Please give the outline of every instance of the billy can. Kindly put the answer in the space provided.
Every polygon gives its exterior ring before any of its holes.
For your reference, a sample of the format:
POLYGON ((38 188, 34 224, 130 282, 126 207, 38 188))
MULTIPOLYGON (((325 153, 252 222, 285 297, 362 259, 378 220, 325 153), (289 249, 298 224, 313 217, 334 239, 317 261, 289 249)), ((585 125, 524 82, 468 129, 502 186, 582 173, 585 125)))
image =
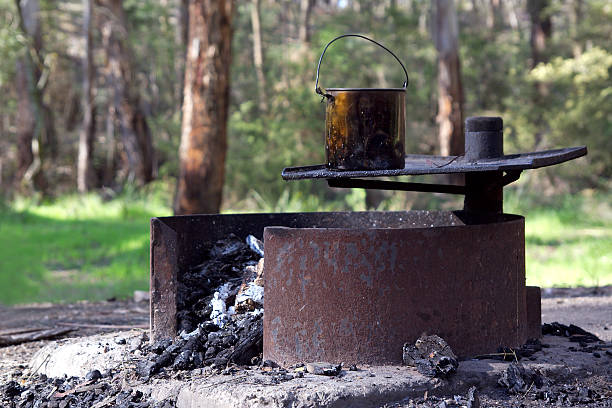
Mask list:
POLYGON ((357 34, 345 34, 331 40, 324 49, 319 59, 316 76, 315 92, 326 98, 326 123, 325 130, 327 167, 331 169, 344 170, 367 170, 396 169, 404 167, 405 145, 405 95, 408 82, 408 74, 403 64, 395 54, 383 45, 367 37, 357 34), (401 88, 330 88, 320 89, 319 84, 319 74, 321 63, 328 47, 335 41, 345 37, 358 37, 369 41, 383 48, 395 58, 403 69, 406 79, 401 88))

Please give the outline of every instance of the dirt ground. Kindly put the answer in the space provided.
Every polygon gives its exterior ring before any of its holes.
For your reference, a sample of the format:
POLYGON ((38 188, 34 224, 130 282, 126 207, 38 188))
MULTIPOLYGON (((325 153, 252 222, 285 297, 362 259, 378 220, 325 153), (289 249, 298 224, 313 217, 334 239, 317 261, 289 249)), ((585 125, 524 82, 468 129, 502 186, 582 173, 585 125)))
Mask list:
MULTIPOLYGON (((43 327, 47 328, 68 327, 75 330, 64 337, 78 337, 133 328, 147 328, 149 320, 149 306, 147 302, 131 301, 82 302, 64 305, 44 304, 9 307, 0 306, 0 334, 13 329, 43 327)), ((612 286, 602 288, 550 289, 542 290, 542 323, 548 323, 556 321, 565 324, 574 324, 596 335, 606 342, 612 341, 612 286)), ((14 346, 0 347, 0 384, 7 382, 10 378, 14 378, 16 372, 25 371, 32 355, 49 342, 38 341, 14 346)), ((481 397, 482 406, 556 406, 556 403, 547 403, 522 400, 518 397, 509 397, 500 390, 500 394, 488 394, 481 397)), ((567 386, 580 387, 585 386, 612 393, 612 375, 607 376, 583 379, 576 378, 567 386)), ((588 404, 584 406, 605 406, 612 407, 612 394, 610 397, 595 405, 588 404)), ((414 405, 407 404, 395 405, 395 407, 426 406, 415 401, 414 405)))
MULTIPOLYGON (((72 332, 62 337, 80 337, 112 332, 132 328, 148 328, 149 322, 149 302, 138 302, 130 301, 81 302, 70 304, 38 304, 10 307, 0 306, 0 334, 19 328, 74 328, 72 332)), ((47 341, 37 341, 14 346, 0 347, 0 384, 5 382, 9 373, 25 368, 33 354, 49 342, 47 341)))

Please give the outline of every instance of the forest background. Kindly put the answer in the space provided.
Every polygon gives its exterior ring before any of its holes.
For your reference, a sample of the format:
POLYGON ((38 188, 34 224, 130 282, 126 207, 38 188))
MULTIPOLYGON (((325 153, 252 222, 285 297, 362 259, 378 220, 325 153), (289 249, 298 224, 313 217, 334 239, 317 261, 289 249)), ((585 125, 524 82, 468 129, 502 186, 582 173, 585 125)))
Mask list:
MULTIPOLYGON (((398 55, 411 75, 407 95, 406 152, 428 154, 453 151, 448 141, 459 136, 462 117, 481 115, 503 116, 506 154, 587 144, 589 156, 564 165, 524 173, 518 182, 506 189, 505 210, 527 215, 527 281, 544 286, 612 284, 612 199, 612 3, 608 0, 382 0, 255 0, 247 1, 157 0, 0 0, 0 304, 121 297, 148 286, 148 217, 170 215, 177 206, 177 182, 182 176, 180 155, 185 78, 190 12, 199 3, 233 8, 231 18, 205 28, 212 38, 232 38, 228 108, 218 117, 227 117, 226 154, 210 154, 212 168, 223 169, 219 183, 222 212, 356 210, 454 209, 462 207, 460 199, 436 194, 331 189, 318 181, 285 182, 279 177, 282 167, 324 163, 324 106, 314 91, 315 64, 326 42, 343 33, 363 33, 383 43, 398 55), (447 122, 453 124, 455 134, 443 135, 447 122), (444 97, 454 101, 446 113, 444 97)), ((399 87, 403 80, 401 68, 385 52, 357 38, 334 42, 322 66, 323 87, 399 87)), ((206 190, 210 183, 190 183, 191 188, 206 190)), ((223 101, 206 107, 223 110, 223 101)))

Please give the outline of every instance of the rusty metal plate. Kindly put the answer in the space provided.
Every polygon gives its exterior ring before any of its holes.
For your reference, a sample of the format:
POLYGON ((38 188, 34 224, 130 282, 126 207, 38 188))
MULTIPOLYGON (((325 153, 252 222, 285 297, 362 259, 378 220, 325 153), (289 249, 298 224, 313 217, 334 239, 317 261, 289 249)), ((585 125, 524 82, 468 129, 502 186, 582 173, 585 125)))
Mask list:
POLYGON ((586 155, 587 151, 586 145, 568 148, 508 155, 497 158, 468 161, 462 156, 406 155, 404 168, 400 169, 378 170, 335 170, 329 169, 324 165, 320 165, 285 168, 282 172, 283 179, 288 180, 319 178, 331 179, 335 178, 382 177, 412 175, 443 174, 477 172, 523 170, 532 169, 559 164, 586 155))
POLYGON ((356 228, 295 228, 269 227, 265 229, 265 276, 264 357, 285 365, 306 361, 323 361, 368 364, 400 364, 402 360, 402 345, 406 342, 414 342, 422 333, 437 334, 443 337, 457 354, 463 357, 496 351, 499 346, 513 347, 523 344, 526 338, 526 317, 524 243, 524 218, 517 216, 502 215, 486 220, 468 219, 462 212, 450 213, 426 213, 429 222, 418 222, 418 214, 404 213, 401 217, 410 222, 379 222, 376 226, 364 224, 356 228))
POLYGON ((532 286, 526 286, 526 310, 527 314, 526 323, 526 336, 529 338, 540 338, 542 335, 541 302, 541 292, 540 287, 532 286))

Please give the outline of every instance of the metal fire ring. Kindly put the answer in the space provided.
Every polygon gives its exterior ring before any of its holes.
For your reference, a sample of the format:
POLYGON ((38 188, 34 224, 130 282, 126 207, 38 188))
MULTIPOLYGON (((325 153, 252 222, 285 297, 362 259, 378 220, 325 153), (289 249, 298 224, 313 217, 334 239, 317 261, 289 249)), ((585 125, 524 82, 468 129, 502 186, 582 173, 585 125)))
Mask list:
POLYGON ((326 224, 313 228, 267 227, 264 233, 265 269, 264 357, 285 365, 306 361, 323 361, 366 364, 401 364, 403 343, 414 341, 424 333, 441 335, 460 357, 493 352, 500 346, 511 347, 520 346, 537 327, 528 331, 524 258, 524 220, 521 216, 501 215, 484 220, 471 219, 464 212, 394 212, 395 219, 382 218, 375 227, 366 223, 357 228, 327 228, 326 224))

